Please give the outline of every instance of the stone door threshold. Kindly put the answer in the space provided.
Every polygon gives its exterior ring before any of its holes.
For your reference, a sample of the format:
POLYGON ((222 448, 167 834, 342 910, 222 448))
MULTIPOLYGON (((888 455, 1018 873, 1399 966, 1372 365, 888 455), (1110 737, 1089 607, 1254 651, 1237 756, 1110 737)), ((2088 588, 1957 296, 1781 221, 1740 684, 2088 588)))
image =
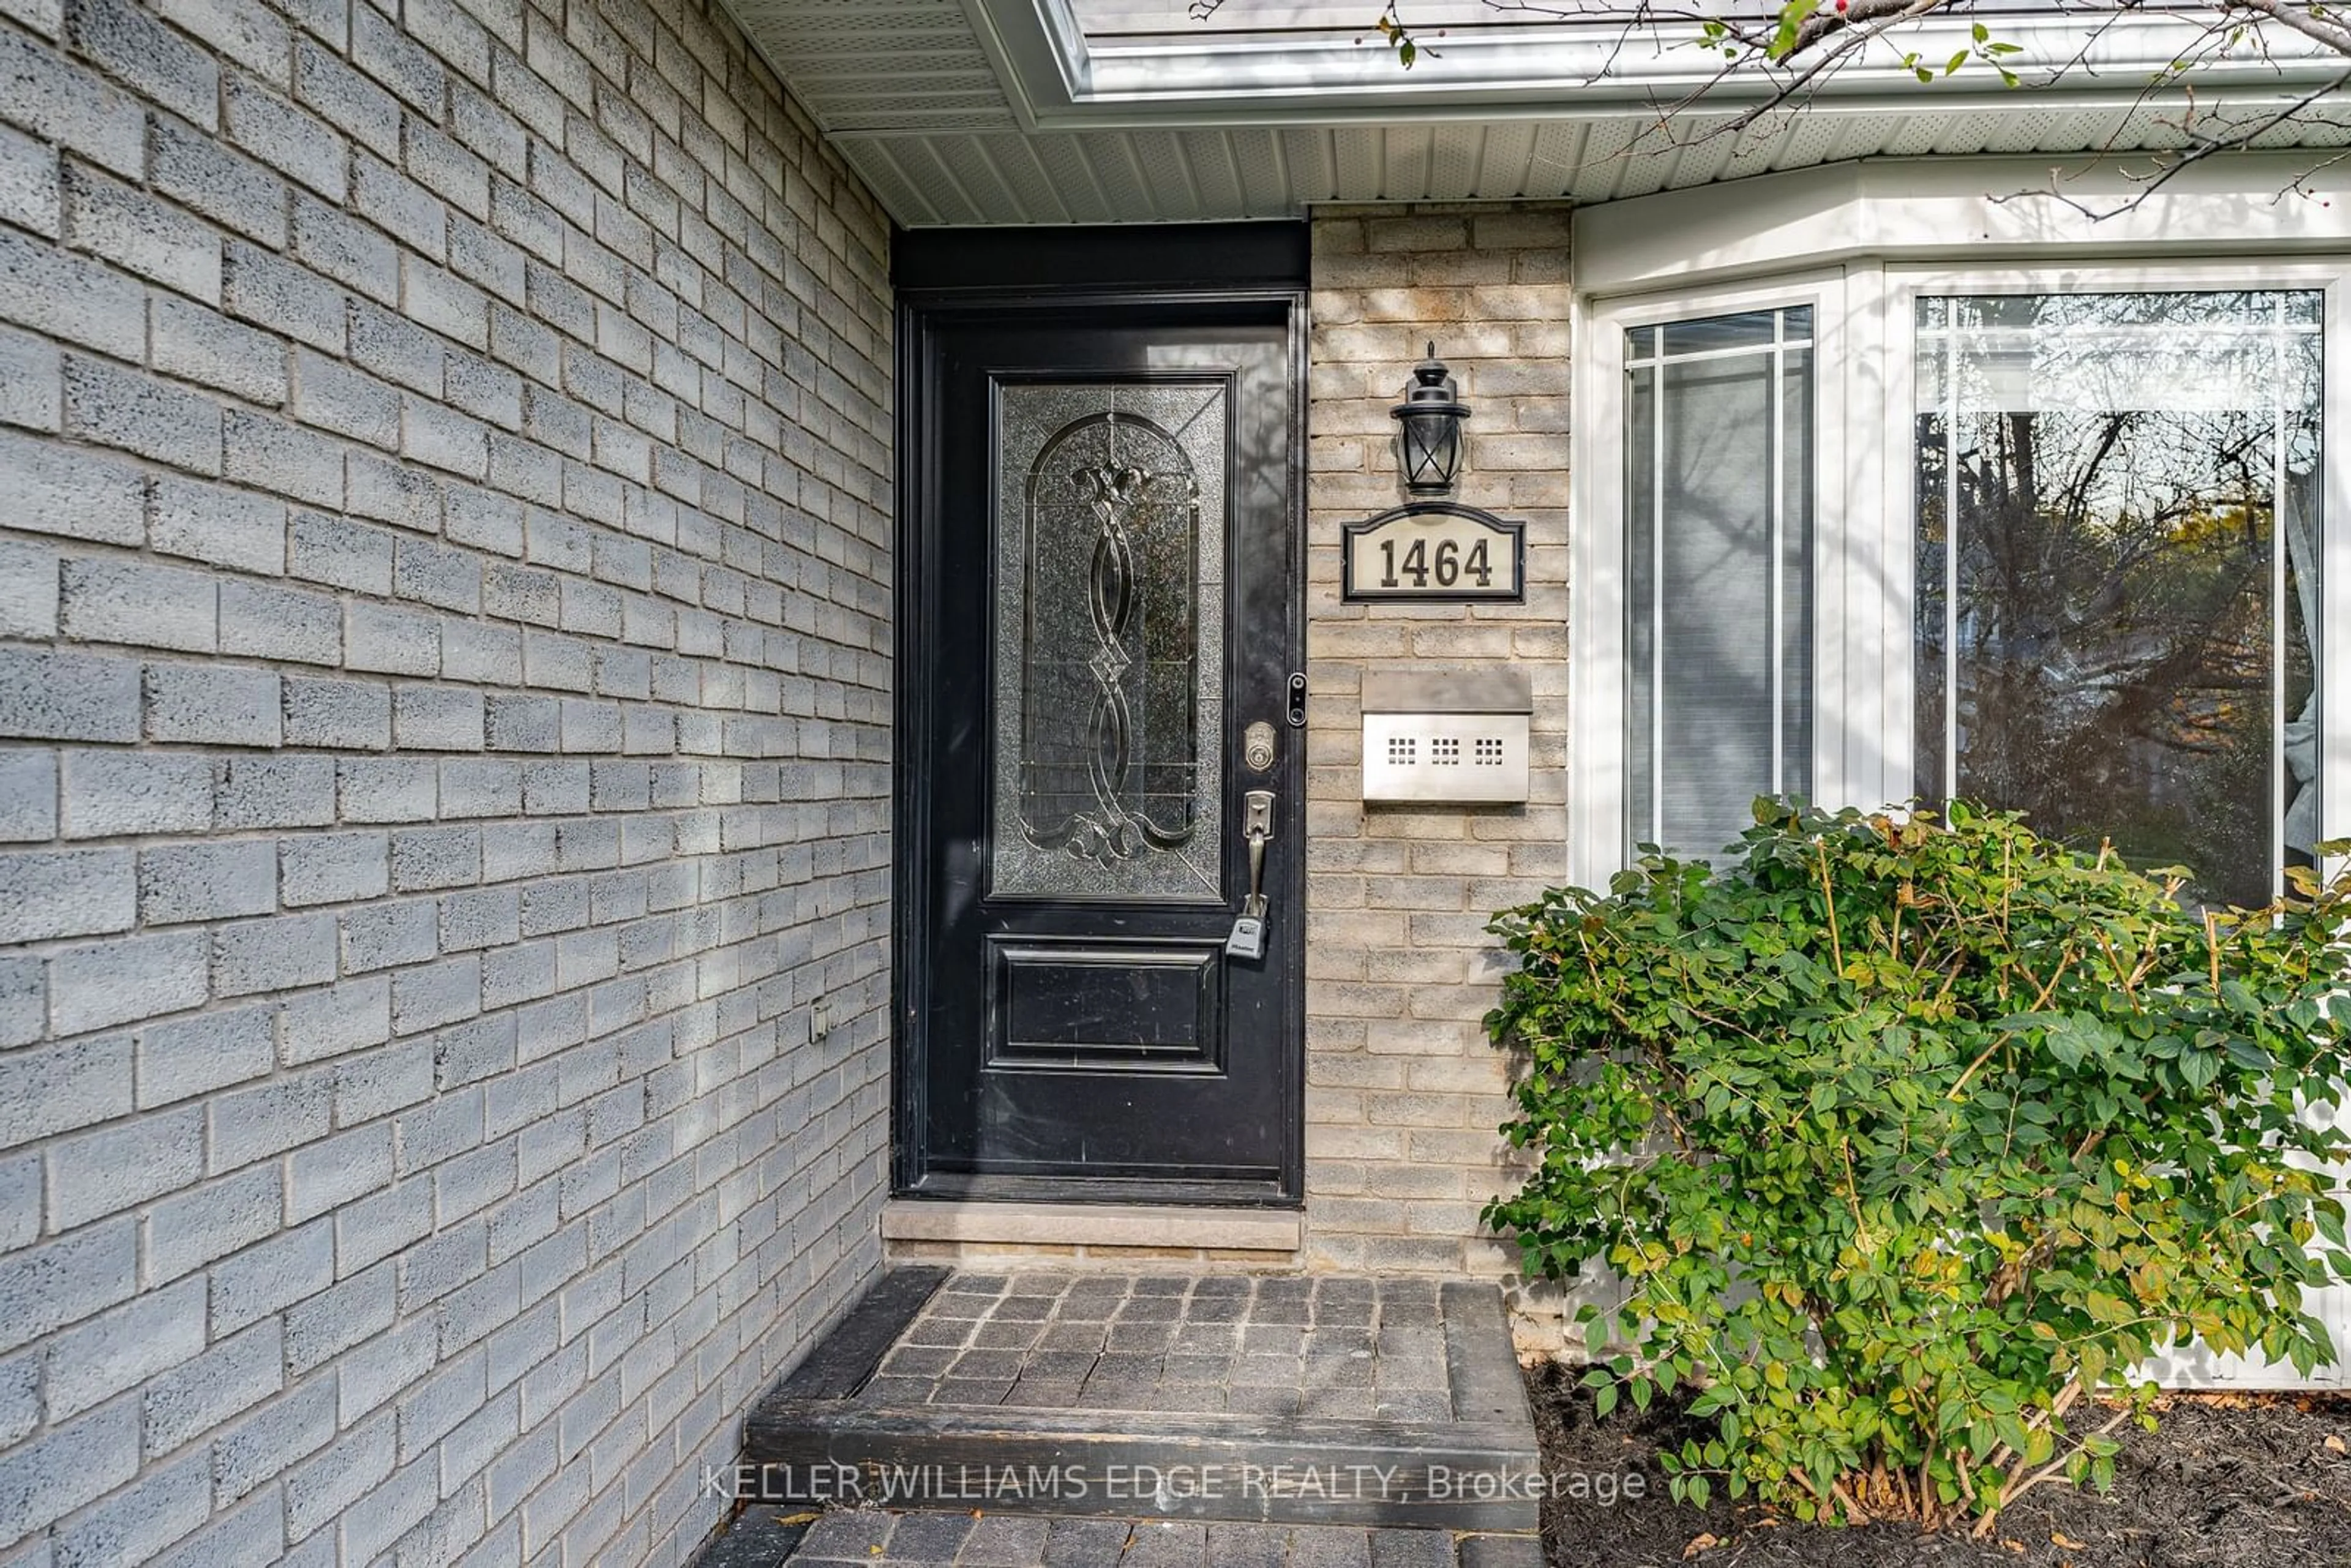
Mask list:
POLYGON ((1176 1206, 1144 1206, 899 1199, 886 1203, 881 1218, 883 1239, 904 1241, 1207 1249, 1293 1253, 1303 1244, 1303 1217, 1301 1211, 1176 1206))

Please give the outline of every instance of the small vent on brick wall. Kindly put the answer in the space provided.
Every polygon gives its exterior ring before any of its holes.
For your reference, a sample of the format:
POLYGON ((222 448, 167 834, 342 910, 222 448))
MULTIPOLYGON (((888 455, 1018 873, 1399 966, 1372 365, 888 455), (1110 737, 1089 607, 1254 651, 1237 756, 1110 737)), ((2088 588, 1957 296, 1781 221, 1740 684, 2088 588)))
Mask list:
POLYGON ((1410 766, 1416 761, 1416 741, 1415 737, 1392 735, 1387 741, 1387 757, 1391 765, 1410 766))
POLYGON ((1503 760, 1504 744, 1501 739, 1493 737, 1480 737, 1475 741, 1475 764, 1481 766, 1500 766, 1503 760))
POLYGON ((1460 743, 1458 738, 1450 737, 1439 737, 1431 740, 1432 764, 1442 766, 1458 766, 1460 759, 1460 743))

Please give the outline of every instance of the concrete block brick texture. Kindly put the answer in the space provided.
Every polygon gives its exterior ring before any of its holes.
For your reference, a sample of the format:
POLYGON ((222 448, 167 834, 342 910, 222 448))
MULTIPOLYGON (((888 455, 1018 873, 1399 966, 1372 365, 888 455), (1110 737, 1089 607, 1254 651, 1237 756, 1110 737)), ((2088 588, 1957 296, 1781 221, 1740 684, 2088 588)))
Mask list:
POLYGON ((719 1519, 700 1469, 736 1458, 740 1414, 867 1281, 885 1171, 892 361, 886 219, 709 0, 0 0, 0 1563, 677 1564, 719 1519))
POLYGON ((1509 1061, 1482 1032, 1507 955, 1483 928, 1491 913, 1565 880, 1569 224, 1567 207, 1520 204, 1317 208, 1312 224, 1307 619, 1309 695, 1306 1263, 1316 1268, 1506 1276, 1516 1253, 1480 1228, 1480 1206, 1516 1182, 1497 1128, 1508 1113, 1509 1061), (1528 524, 1523 604, 1344 603, 1340 529, 1404 500, 1391 413, 1432 339, 1472 408, 1458 499, 1528 524), (1524 805, 1365 805, 1361 786, 1361 687, 1368 671, 1457 670, 1506 664, 1528 673, 1533 690, 1531 800, 1524 805))

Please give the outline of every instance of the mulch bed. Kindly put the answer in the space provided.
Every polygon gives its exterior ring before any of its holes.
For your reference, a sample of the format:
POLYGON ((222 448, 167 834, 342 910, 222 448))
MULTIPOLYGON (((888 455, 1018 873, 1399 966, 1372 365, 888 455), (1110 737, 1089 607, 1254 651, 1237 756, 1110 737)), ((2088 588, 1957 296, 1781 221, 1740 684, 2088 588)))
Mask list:
POLYGON ((1574 1370, 1542 1364, 1527 1375, 1547 1471, 1616 1477, 1646 1476, 1643 1500, 1545 1499, 1541 1521, 1547 1561, 1559 1568, 1969 1568, 1980 1563, 2049 1568, 2351 1568, 2351 1396, 2180 1395, 2166 1398, 2156 1434, 2123 1427, 2114 1491, 2105 1497, 2047 1482, 2019 1501, 1985 1542, 1896 1524, 1829 1530, 1775 1516, 1750 1502, 1734 1505, 1719 1498, 1704 1511, 1671 1501, 1655 1452, 1706 1429, 1664 1398, 1644 1413, 1626 1407, 1595 1421, 1589 1392, 1574 1386, 1574 1370))

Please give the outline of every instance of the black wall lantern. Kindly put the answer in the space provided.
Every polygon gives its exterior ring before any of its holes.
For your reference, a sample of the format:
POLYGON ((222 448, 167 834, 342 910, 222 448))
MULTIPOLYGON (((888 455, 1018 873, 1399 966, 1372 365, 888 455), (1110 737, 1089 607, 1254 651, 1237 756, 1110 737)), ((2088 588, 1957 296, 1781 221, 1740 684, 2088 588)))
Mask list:
POLYGON ((1458 474, 1462 455, 1462 423, 1472 411, 1458 400, 1458 386, 1444 362, 1436 358, 1433 341, 1428 343, 1428 357, 1414 368, 1415 383, 1406 390, 1406 401, 1391 411, 1401 425, 1404 479, 1407 491, 1418 495, 1438 495, 1451 490, 1458 474))

